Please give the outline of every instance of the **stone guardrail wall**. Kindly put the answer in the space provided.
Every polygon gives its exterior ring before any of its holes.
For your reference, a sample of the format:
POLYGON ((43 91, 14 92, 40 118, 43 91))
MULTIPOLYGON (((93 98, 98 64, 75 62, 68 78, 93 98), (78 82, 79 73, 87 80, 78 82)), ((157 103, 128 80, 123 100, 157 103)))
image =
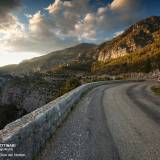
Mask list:
MULTIPOLYGON (((16 146, 12 146, 14 151, 6 152, 6 153, 10 152, 15 154, 14 156, 9 159, 7 156, 6 160, 17 160, 21 159, 26 160, 32 160, 38 154, 45 144, 47 140, 51 137, 56 130, 56 129, 63 121, 74 105, 81 97, 86 91, 92 88, 100 85, 107 84, 107 82, 95 82, 93 83, 85 84, 67 93, 53 101, 32 112, 13 122, 7 125, 4 129, 0 131, 0 145, 5 144, 15 144, 16 146)), ((5 160, 5 158, 1 159, 5 160)), ((0 153, 2 153, 1 150, 0 153)))

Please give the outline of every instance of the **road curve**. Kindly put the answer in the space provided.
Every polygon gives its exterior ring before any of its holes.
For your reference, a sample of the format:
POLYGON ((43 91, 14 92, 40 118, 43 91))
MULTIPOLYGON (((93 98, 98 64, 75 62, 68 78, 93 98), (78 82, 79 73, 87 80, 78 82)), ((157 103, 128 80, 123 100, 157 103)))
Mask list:
POLYGON ((160 98, 156 96, 150 91, 150 86, 154 83, 150 82, 127 82, 125 83, 120 83, 101 86, 94 89, 84 96, 74 109, 61 127, 57 131, 55 135, 51 138, 46 146, 36 160, 160 160, 160 98))

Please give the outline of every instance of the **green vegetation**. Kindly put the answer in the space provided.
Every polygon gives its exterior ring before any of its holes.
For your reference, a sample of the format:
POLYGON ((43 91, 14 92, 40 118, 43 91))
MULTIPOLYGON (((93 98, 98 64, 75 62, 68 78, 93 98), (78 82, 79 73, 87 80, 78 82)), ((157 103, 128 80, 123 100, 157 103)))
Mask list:
POLYGON ((83 43, 73 47, 64 49, 65 50, 55 51, 53 52, 45 55, 28 60, 26 60, 17 65, 10 65, 2 67, 0 67, 0 74, 2 73, 9 74, 20 75, 24 74, 29 75, 37 71, 38 72, 44 72, 53 68, 58 68, 56 67, 66 65, 73 62, 74 61, 90 59, 92 59, 92 58, 96 45, 92 44, 83 43))
POLYGON ((152 86, 151 88, 154 93, 160 96, 160 84, 158 85, 152 86))
POLYGON ((136 72, 140 72, 147 73, 157 69, 160 69, 160 41, 159 32, 155 33, 155 42, 143 48, 138 50, 135 52, 130 54, 116 59, 112 59, 107 63, 98 62, 93 64, 91 69, 93 74, 97 74, 96 73, 100 74, 105 73, 109 74, 114 75, 125 73, 136 72))
POLYGON ((64 79, 69 77, 65 77, 64 75, 57 75, 59 74, 55 75, 53 73, 53 75, 46 73, 41 73, 37 72, 29 76, 24 75, 23 77, 14 77, 10 82, 11 85, 13 86, 22 87, 23 85, 23 88, 29 88, 31 90, 37 90, 38 88, 42 88, 42 89, 44 88, 48 90, 48 89, 52 90, 56 90, 54 89, 57 88, 63 84, 65 80, 64 79), (59 80, 55 81, 57 80, 55 79, 61 79, 59 80))
POLYGON ((57 96, 58 97, 68 92, 77 87, 81 85, 81 83, 79 79, 75 77, 72 77, 66 81, 62 87, 61 87, 57 96))
POLYGON ((91 72, 91 68, 93 60, 90 60, 86 61, 74 61, 70 63, 58 66, 51 69, 49 70, 52 72, 56 74, 66 74, 75 75, 75 74, 77 75, 82 73, 83 74, 90 74, 91 72))
POLYGON ((89 76, 85 76, 81 78, 81 82, 84 83, 89 83, 99 81, 105 81, 112 80, 112 77, 105 75, 91 75, 89 76))

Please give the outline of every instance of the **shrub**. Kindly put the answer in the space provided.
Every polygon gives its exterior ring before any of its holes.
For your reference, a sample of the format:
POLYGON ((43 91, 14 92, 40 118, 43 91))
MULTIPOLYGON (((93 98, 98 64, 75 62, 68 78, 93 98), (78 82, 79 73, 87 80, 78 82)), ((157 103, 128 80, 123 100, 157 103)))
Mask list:
POLYGON ((72 78, 68 79, 60 89, 58 95, 59 96, 60 96, 68 92, 77 87, 81 85, 81 83, 79 79, 75 77, 70 77, 72 78))

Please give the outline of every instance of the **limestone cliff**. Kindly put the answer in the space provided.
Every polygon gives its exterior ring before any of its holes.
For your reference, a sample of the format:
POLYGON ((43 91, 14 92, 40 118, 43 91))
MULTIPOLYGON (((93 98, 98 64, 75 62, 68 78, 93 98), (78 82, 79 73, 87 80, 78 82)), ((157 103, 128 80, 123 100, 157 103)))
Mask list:
POLYGON ((39 73, 38 75, 27 76, 23 77, 14 77, 10 76, 6 77, 4 76, 0 76, 0 105, 2 106, 6 106, 13 105, 17 107, 17 109, 22 109, 26 111, 28 113, 40 107, 54 99, 58 91, 60 85, 61 86, 64 82, 64 78, 62 77, 57 77, 53 76, 43 75, 39 73))
POLYGON ((155 17, 150 17, 137 23, 134 25, 133 25, 122 34, 110 41, 104 43, 99 46, 98 50, 99 54, 98 57, 98 61, 108 62, 110 59, 114 59, 131 53, 141 48, 143 48, 149 44, 153 43, 154 41, 154 32, 160 30, 160 17, 159 17, 153 16, 155 17))

